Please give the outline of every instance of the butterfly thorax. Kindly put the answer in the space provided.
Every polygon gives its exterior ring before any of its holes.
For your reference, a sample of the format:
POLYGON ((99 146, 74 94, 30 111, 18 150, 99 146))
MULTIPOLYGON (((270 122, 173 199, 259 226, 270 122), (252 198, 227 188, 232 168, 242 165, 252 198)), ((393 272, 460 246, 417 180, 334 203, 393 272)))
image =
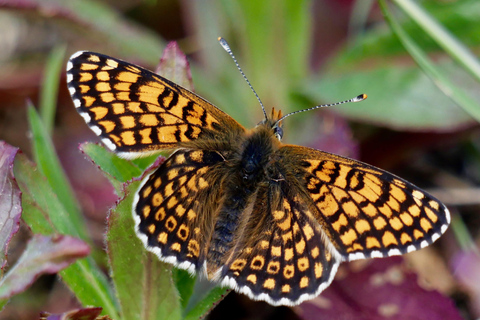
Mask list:
POLYGON ((233 258, 232 255, 234 251, 233 243, 239 243, 245 226, 250 218, 257 192, 260 186, 277 177, 273 177, 271 169, 275 153, 279 148, 281 144, 275 135, 270 122, 266 122, 249 131, 242 137, 237 137, 238 151, 231 155, 231 159, 226 157, 225 161, 229 171, 228 178, 224 183, 225 194, 221 203, 218 208, 216 221, 208 248, 207 259, 207 273, 209 278, 214 277, 215 272, 233 258))

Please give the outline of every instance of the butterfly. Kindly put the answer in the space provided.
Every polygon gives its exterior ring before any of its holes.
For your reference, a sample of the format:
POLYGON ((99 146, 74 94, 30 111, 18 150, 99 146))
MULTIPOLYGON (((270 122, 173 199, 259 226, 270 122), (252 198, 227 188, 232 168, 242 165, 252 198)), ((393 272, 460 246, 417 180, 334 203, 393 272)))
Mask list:
MULTIPOLYGON (((136 233, 148 250, 156 254, 159 259, 233 289, 256 300, 263 300, 273 305, 295 305, 319 295, 332 282, 341 261, 400 255, 428 246, 445 233, 450 221, 449 211, 441 202, 412 184, 392 174, 362 162, 310 148, 282 143, 284 115, 273 109, 255 128, 248 130, 227 114, 194 93, 146 69, 105 55, 91 52, 76 52, 67 63, 67 84, 77 111, 109 149, 126 158, 133 158, 167 149, 174 151, 159 167, 145 178, 135 196, 133 207, 136 233)), ((361 95, 350 101, 362 101, 366 97, 361 95)))

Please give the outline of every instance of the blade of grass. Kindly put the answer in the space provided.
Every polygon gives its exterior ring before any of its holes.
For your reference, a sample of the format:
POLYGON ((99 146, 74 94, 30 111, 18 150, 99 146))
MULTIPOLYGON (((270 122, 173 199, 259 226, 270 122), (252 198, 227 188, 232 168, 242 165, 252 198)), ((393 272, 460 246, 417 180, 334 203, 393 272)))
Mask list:
MULTIPOLYGON (((103 2, 86 0, 78 1, 63 1, 55 0, 50 2, 57 4, 55 5, 69 13, 68 18, 77 21, 83 28, 86 24, 92 31, 101 33, 108 38, 108 40, 116 45, 127 53, 151 64, 156 64, 158 55, 164 46, 164 43, 158 35, 151 31, 132 21, 126 19, 116 11, 103 2)), ((40 7, 43 1, 39 1, 40 7)))
MULTIPOLYGON (((68 220, 72 222, 68 225, 68 229, 62 231, 74 236, 79 237, 85 241, 90 242, 87 234, 85 222, 81 214, 80 207, 74 195, 73 191, 57 156, 52 142, 37 112, 33 106, 29 106, 28 111, 29 122, 33 137, 33 151, 34 157, 40 171, 46 178, 51 188, 64 208, 68 215, 68 220)), ((49 214, 55 215, 57 212, 50 212, 49 214)))
POLYGON ((458 244, 463 251, 470 251, 468 250, 478 251, 477 247, 474 240, 471 236, 467 226, 462 219, 459 214, 453 214, 452 217, 451 227, 456 239, 458 244))
POLYGON ((39 108, 41 117, 47 132, 48 132, 50 136, 53 130, 59 85, 61 70, 62 72, 63 61, 66 50, 66 45, 57 45, 50 53, 45 68, 43 81, 40 96, 39 108))
POLYGON ((453 82, 437 68, 435 66, 428 57, 416 44, 395 19, 389 10, 385 0, 379 0, 380 7, 388 23, 403 45, 415 61, 425 73, 437 86, 446 96, 450 97, 453 101, 459 105, 468 113, 478 121, 480 121, 480 107, 476 101, 466 94, 464 90, 455 86, 453 82))
POLYGON ((416 2, 409 0, 392 0, 412 19, 441 47, 459 64, 464 67, 464 69, 477 79, 477 81, 480 81, 480 64, 477 57, 462 43, 455 38, 452 34, 439 23, 421 7, 416 2))

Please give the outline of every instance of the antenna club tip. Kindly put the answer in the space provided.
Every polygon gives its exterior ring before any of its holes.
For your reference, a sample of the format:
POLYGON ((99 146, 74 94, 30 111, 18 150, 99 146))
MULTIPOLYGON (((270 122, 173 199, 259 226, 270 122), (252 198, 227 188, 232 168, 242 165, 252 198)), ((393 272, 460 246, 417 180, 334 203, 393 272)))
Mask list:
POLYGON ((367 99, 368 96, 365 94, 361 94, 359 95, 353 99, 353 102, 357 102, 362 101, 366 99, 367 99))
POLYGON ((222 47, 223 47, 224 50, 231 54, 231 50, 227 42, 224 38, 220 37, 217 38, 217 39, 222 47))

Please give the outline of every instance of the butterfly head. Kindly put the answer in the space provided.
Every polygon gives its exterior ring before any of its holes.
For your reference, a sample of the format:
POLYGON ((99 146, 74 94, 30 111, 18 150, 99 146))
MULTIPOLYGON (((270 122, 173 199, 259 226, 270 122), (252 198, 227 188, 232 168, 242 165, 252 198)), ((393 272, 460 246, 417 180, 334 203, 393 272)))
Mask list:
POLYGON ((280 141, 282 140, 283 136, 283 122, 278 120, 282 119, 282 114, 281 110, 278 110, 278 113, 273 107, 272 109, 271 116, 266 118, 260 122, 257 126, 261 125, 266 126, 272 130, 276 138, 280 141))
POLYGON ((282 113, 279 109, 277 113, 274 108, 272 108, 271 117, 269 120, 272 124, 271 126, 275 136, 276 136, 279 141, 281 141, 283 136, 283 122, 278 120, 282 118, 282 113))

